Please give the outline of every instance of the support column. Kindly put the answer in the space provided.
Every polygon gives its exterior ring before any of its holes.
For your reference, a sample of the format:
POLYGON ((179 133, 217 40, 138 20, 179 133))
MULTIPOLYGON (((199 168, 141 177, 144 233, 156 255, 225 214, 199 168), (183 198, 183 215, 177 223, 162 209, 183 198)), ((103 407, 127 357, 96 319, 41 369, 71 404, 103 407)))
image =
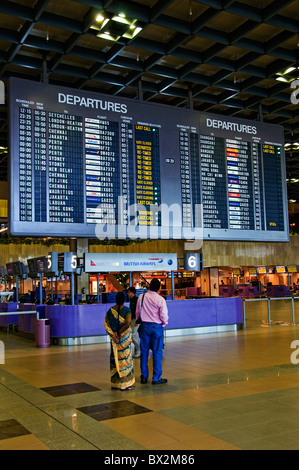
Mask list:
MULTIPOLYGON (((77 278, 77 292, 78 294, 82 294, 82 289, 85 288, 85 295, 90 293, 89 292, 89 274, 83 272, 80 276, 76 276, 77 278)), ((88 239, 77 239, 77 254, 78 258, 84 257, 84 253, 88 253, 89 248, 88 243, 88 239)), ((82 300, 84 300, 87 298, 82 295, 82 300)))
POLYGON ((209 272, 210 290, 210 295, 213 296, 219 296, 219 278, 218 267, 214 268, 209 268, 209 272))

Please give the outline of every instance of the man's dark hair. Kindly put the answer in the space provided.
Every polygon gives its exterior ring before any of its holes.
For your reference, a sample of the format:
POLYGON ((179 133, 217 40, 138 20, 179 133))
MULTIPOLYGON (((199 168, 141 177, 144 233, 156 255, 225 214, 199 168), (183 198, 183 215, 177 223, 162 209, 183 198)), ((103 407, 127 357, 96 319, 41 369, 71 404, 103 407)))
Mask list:
POLYGON ((136 294, 136 288, 133 286, 132 286, 128 288, 128 292, 133 292, 131 293, 136 294))
POLYGON ((155 278, 151 280, 150 285, 150 290, 156 292, 158 292, 160 288, 161 283, 160 282, 157 278, 155 278))

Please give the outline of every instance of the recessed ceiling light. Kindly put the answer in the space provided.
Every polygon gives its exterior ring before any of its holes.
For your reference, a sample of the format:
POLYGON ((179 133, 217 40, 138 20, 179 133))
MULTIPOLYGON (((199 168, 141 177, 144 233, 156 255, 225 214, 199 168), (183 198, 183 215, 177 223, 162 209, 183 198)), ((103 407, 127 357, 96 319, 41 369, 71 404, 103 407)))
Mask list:
POLYGON ((117 15, 115 16, 113 16, 112 19, 114 21, 125 24, 130 24, 129 20, 124 17, 126 16, 117 15))
POLYGON ((287 80, 286 78, 279 76, 281 77, 277 77, 276 80, 279 81, 287 83, 291 80, 287 80))
POLYGON ((90 28, 100 31, 96 36, 111 41, 116 41, 122 37, 129 39, 133 39, 142 29, 138 23, 137 19, 127 17, 125 13, 118 13, 111 17, 111 15, 103 13, 99 13, 96 17, 96 21, 90 28), (107 25, 107 29, 105 30, 105 25, 107 25), (116 23, 120 23, 118 27, 116 23))
POLYGON ((118 40, 120 36, 116 37, 111 36, 109 32, 103 32, 105 33, 100 33, 96 36, 102 38, 102 39, 106 39, 110 41, 116 41, 118 40))
POLYGON ((99 14, 96 16, 96 21, 98 22, 102 22, 105 18, 103 15, 99 14))
POLYGON ((282 73, 282 75, 285 75, 292 72, 293 71, 297 69, 294 67, 289 67, 287 70, 282 73))

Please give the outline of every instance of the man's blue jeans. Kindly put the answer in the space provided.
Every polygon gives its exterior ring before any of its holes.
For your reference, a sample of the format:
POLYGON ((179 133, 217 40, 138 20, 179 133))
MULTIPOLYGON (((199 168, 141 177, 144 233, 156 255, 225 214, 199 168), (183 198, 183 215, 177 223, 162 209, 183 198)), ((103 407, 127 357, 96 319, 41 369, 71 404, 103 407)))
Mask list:
POLYGON ((153 323, 149 322, 142 322, 139 328, 140 342, 140 349, 141 355, 140 359, 141 375, 147 380, 149 376, 148 361, 149 350, 152 349, 153 357, 153 375, 152 380, 156 381, 160 379, 162 374, 163 343, 164 341, 164 330, 162 324, 153 323))

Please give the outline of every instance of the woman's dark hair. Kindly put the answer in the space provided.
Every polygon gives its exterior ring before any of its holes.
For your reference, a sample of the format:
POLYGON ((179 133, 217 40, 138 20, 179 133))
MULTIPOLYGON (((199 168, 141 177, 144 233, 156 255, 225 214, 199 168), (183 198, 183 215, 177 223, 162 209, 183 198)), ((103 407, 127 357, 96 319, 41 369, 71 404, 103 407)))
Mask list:
POLYGON ((116 303, 119 307, 123 305, 125 301, 126 298, 124 292, 118 292, 116 295, 116 303))

